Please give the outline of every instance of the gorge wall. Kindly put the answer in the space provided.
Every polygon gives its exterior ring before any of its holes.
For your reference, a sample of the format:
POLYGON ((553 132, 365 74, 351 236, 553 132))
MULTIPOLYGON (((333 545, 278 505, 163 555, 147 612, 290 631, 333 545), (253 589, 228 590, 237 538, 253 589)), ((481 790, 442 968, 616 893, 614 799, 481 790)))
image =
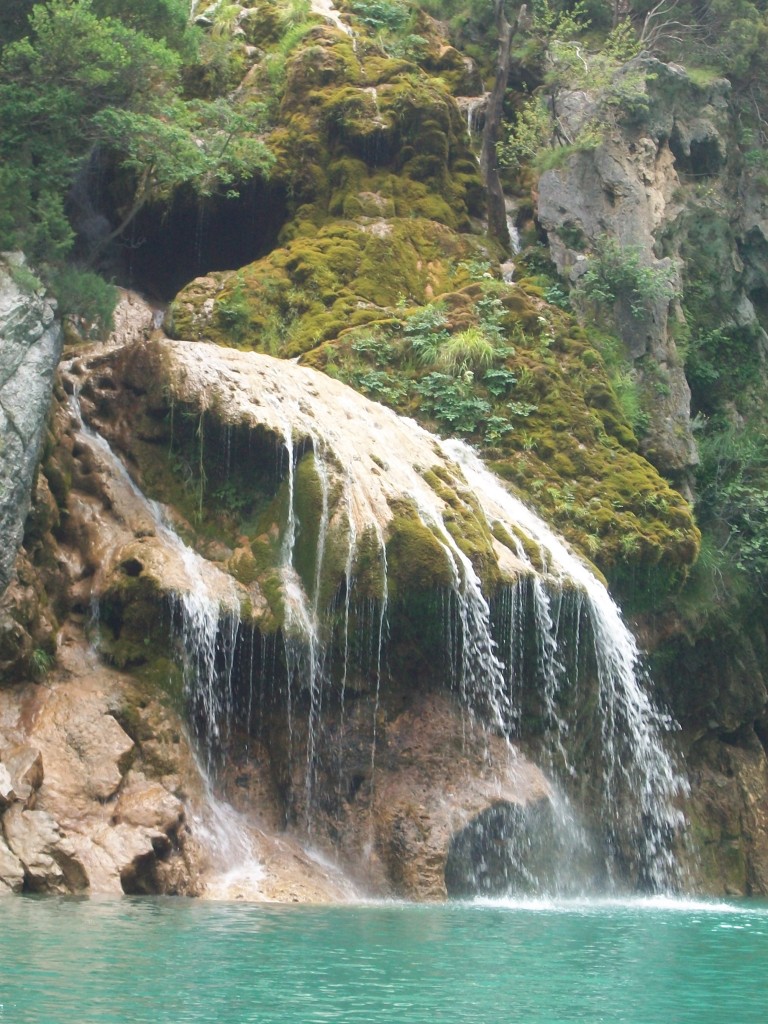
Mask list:
MULTIPOLYGON (((258 131, 277 159, 233 197, 202 201, 185 193, 144 208, 137 224, 146 245, 121 256, 123 278, 171 302, 167 314, 124 292, 111 339, 94 347, 70 334, 48 424, 44 427, 58 342, 53 313, 28 277, 4 273, 15 311, 25 293, 23 332, 2 331, 13 352, 38 344, 35 399, 23 383, 25 461, 3 449, 7 586, 0 610, 0 884, 17 891, 209 893, 284 899, 344 898, 350 878, 363 891, 432 899, 475 892, 684 887, 712 893, 768 892, 768 723, 761 599, 707 575, 692 504, 701 492, 701 419, 746 422, 730 383, 707 387, 716 340, 743 355, 756 394, 763 383, 765 273, 762 187, 735 142, 729 83, 716 77, 701 85, 681 67, 640 55, 621 69, 644 99, 627 118, 613 110, 600 137, 538 174, 503 172, 526 248, 514 260, 484 233, 485 200, 473 136, 492 62, 446 24, 418 12, 409 45, 367 20, 359 4, 313 5, 290 48, 283 4, 238 7, 233 39, 241 71, 231 104, 268 103, 269 122, 258 131), (571 575, 528 521, 516 521, 461 448, 450 448, 368 399, 472 445, 510 488, 548 520, 624 601, 653 671, 646 681, 630 638, 605 660, 584 577, 571 575), (604 266, 625 253, 642 272, 593 309, 604 266), (236 809, 220 820, 206 780, 236 809), (252 866, 238 878, 226 878, 232 861, 252 866), (285 73, 275 94, 275 60, 285 73)), ((602 108, 599 90, 560 88, 552 102, 570 139, 602 108)), ((120 176, 98 198, 106 221, 120 218, 120 176)), ((525 70, 516 57, 507 96, 525 70)))

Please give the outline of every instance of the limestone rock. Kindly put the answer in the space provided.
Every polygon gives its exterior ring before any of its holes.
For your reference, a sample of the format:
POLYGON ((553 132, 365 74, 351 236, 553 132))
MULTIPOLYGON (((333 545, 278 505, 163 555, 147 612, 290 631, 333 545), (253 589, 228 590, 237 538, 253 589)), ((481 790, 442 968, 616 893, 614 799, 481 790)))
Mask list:
POLYGON ((4 542, 0 550, 0 594, 8 586, 30 503, 30 494, 52 390, 53 376, 61 350, 61 330, 55 319, 54 306, 46 297, 19 254, 6 254, 0 261, 0 435, 4 438, 0 453, 0 534, 4 542))
POLYGON ((0 761, 0 813, 8 806, 16 800, 17 796, 13 782, 6 766, 0 761))
POLYGON ((500 872, 496 877, 477 878, 471 851, 456 846, 459 838, 482 826, 489 812, 503 819, 508 816, 518 830, 529 809, 550 803, 551 788, 541 771, 497 737, 488 735, 472 722, 465 722, 462 733, 461 711, 444 698, 433 694, 399 716, 387 730, 386 747, 376 779, 374 816, 377 847, 388 874, 400 894, 417 899, 441 899, 448 895, 506 886, 508 866, 500 861, 486 870, 500 872))
POLYGON ((100 664, 79 634, 70 632, 62 638, 58 668, 49 675, 45 687, 31 685, 0 689, 0 750, 3 754, 0 788, 6 797, 0 805, 0 825, 8 847, 0 849, 0 877, 5 888, 18 889, 23 878, 26 890, 56 893, 199 892, 200 862, 186 852, 185 809, 178 792, 182 786, 191 797, 197 790, 199 773, 173 714, 135 691, 130 679, 100 664), (118 718, 135 731, 135 739, 122 727, 118 718))
POLYGON ((17 802, 3 815, 3 827, 8 846, 24 867, 25 878, 30 889, 36 892, 61 894, 83 892, 88 888, 88 878, 71 842, 51 815, 42 810, 26 810, 17 802))
MULTIPOLYGON (((658 240, 664 235, 667 252, 670 239, 684 237, 680 225, 685 209, 680 177, 689 171, 697 175, 716 175, 725 164, 725 91, 729 84, 717 80, 706 93, 698 92, 683 71, 644 57, 627 65, 627 72, 647 71, 654 76, 644 83, 650 110, 640 125, 611 124, 597 149, 572 156, 560 167, 542 174, 538 188, 538 215, 547 232, 552 256, 560 272, 575 282, 587 267, 582 249, 592 247, 604 236, 638 251, 644 264, 677 279, 677 261, 657 258, 658 240)), ((619 298, 615 311, 619 329, 631 358, 638 361, 639 379, 652 399, 649 403, 650 421, 642 450, 659 469, 686 485, 686 473, 699 462, 690 419, 690 391, 668 322, 675 309, 666 298, 651 303, 641 316, 631 310, 628 301, 619 298)), ((571 134, 595 112, 589 94, 573 92, 559 100, 558 114, 571 134)))
POLYGON ((26 808, 33 806, 35 793, 42 784, 44 776, 42 757, 40 750, 23 743, 3 751, 2 757, 12 781, 13 789, 17 799, 23 802, 26 808))
POLYGON ((23 889, 24 877, 24 867, 16 855, 8 848, 1 833, 0 835, 0 896, 12 892, 19 892, 23 889))
POLYGON ((131 771, 117 801, 113 820, 117 823, 124 823, 153 831, 159 834, 163 833, 168 834, 177 832, 184 819, 185 813, 182 802, 170 793, 160 782, 147 779, 143 773, 131 771))

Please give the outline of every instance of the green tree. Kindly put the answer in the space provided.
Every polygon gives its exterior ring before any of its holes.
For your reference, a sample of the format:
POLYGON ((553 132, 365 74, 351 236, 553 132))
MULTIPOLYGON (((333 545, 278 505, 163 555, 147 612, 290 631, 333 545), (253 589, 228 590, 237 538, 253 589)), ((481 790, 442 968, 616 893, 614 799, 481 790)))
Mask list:
POLYGON ((120 222, 103 244, 120 235, 147 203, 168 199, 183 185, 190 186, 198 195, 207 196, 222 190, 234 195, 236 184, 255 171, 268 172, 274 159, 256 133, 264 118, 264 105, 253 103, 236 111, 227 100, 180 102, 145 113, 123 109, 107 108, 94 116, 93 123, 97 139, 120 155, 120 166, 132 176, 134 184, 130 203, 125 208, 120 222))
POLYGON ((206 196, 218 189, 231 190, 238 181, 257 169, 267 171, 271 158, 257 135, 262 120, 259 106, 235 110, 222 101, 184 100, 181 88, 182 53, 191 53, 185 0, 137 0, 129 5, 113 0, 48 0, 34 5, 28 17, 28 35, 6 45, 0 57, 0 246, 25 249, 35 264, 59 264, 72 246, 73 234, 65 213, 65 197, 78 169, 96 145, 110 150, 127 175, 129 196, 113 236, 119 235, 148 201, 167 198, 183 184, 206 196))
POLYGON ((2 245, 26 248, 33 261, 60 261, 71 244, 72 233, 64 214, 64 198, 78 166, 98 139, 94 116, 106 108, 152 109, 164 97, 175 92, 180 60, 165 44, 133 30, 114 19, 101 19, 94 13, 90 0, 56 0, 35 6, 29 17, 30 35, 6 46, 0 59, 0 187, 2 245))

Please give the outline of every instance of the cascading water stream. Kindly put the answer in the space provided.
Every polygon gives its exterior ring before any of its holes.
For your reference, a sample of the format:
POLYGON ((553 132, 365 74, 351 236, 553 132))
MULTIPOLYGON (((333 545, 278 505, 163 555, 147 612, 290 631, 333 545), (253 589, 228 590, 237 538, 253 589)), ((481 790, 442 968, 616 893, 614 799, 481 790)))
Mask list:
POLYGON ((456 605, 459 629, 455 640, 460 658, 451 657, 450 662, 454 670, 454 685, 468 711, 483 718, 500 731, 504 730, 509 717, 509 707, 502 662, 497 657, 497 645, 491 631, 490 608, 482 592, 480 581, 469 558, 462 551, 447 529, 441 518, 431 518, 424 510, 419 509, 422 521, 434 530, 444 551, 453 575, 452 595, 456 605))
MULTIPOLYGON (((583 595, 591 630, 597 672, 601 722, 604 816, 617 837, 628 831, 640 845, 641 860, 650 885, 659 890, 676 881, 674 859, 669 842, 685 823, 682 814, 674 807, 674 799, 685 790, 685 783, 676 770, 661 741, 661 732, 671 724, 655 709, 641 683, 641 660, 637 645, 605 587, 547 526, 499 483, 469 447, 459 441, 444 441, 443 446, 475 492, 490 522, 497 520, 516 522, 540 547, 547 571, 559 586, 577 586, 583 595), (622 804, 628 788, 636 797, 635 820, 628 820, 628 809, 622 804)), ((540 621, 539 634, 555 638, 557 631, 542 596, 539 592, 537 619, 546 612, 540 621)), ((546 698, 553 705, 559 687, 560 664, 546 673, 554 690, 546 698)))
POLYGON ((417 614, 435 614, 442 601, 444 625, 431 635, 432 663, 419 668, 428 687, 445 680, 463 708, 467 736, 482 723, 499 736, 525 740, 562 784, 562 793, 552 792, 549 822, 559 828, 562 858, 590 856, 565 794, 587 796, 590 829, 602 844, 604 867, 584 876, 619 881, 631 875, 622 859, 639 863, 640 880, 657 890, 675 880, 670 841, 683 822, 672 804, 684 787, 660 741, 666 724, 644 691, 638 648, 603 585, 550 529, 502 486, 465 444, 438 439, 417 425, 350 392, 337 382, 288 363, 199 345, 173 344, 184 351, 185 372, 208 404, 228 410, 220 431, 229 460, 238 461, 234 438, 257 428, 268 459, 273 438, 280 455, 268 486, 276 562, 272 570, 280 585, 277 632, 260 636, 255 622, 240 626, 238 592, 231 579, 175 538, 160 509, 135 492, 183 569, 175 599, 176 636, 202 745, 212 759, 225 748, 232 724, 263 740, 274 723, 287 732, 286 753, 280 747, 288 816, 313 833, 315 812, 331 813, 320 784, 329 779, 337 810, 349 807, 360 786, 368 807, 373 809, 382 698, 392 669, 389 620, 398 627, 412 609, 400 575, 393 575, 395 599, 390 609, 389 573, 404 573, 397 537, 423 537, 444 583, 430 594, 429 574, 418 577, 417 614), (488 592, 472 559, 498 559, 488 592), (597 723, 579 721, 581 696, 597 705, 597 723), (371 747, 361 757, 354 730, 362 729, 371 747), (356 701, 347 732, 347 694, 356 701), (477 535, 465 544, 463 526, 477 535))
MULTIPOLYGON (((254 888, 263 875, 252 833, 242 816, 227 804, 214 797, 211 773, 215 771, 213 751, 227 739, 221 735, 222 724, 228 729, 233 709, 232 674, 240 624, 239 601, 233 580, 187 546, 169 523, 163 507, 143 494, 107 440, 83 421, 77 388, 69 398, 69 405, 80 438, 102 458, 114 476, 144 512, 167 550, 175 556, 181 572, 176 589, 171 594, 171 618, 177 641, 182 651, 181 661, 185 693, 195 713, 199 743, 195 753, 203 784, 203 799, 200 805, 188 809, 199 837, 203 840, 216 864, 227 871, 217 882, 223 893, 235 882, 254 888)), ((98 602, 94 600, 96 607, 92 620, 98 625, 98 602)))

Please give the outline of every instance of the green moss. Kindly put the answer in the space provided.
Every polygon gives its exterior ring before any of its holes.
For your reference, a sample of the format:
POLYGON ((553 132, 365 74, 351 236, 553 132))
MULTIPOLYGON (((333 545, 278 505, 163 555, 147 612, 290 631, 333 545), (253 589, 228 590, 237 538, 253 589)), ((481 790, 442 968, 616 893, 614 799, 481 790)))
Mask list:
POLYGON ((500 523, 496 522, 492 528, 494 538, 518 558, 518 543, 528 560, 536 571, 543 571, 543 567, 541 552, 538 545, 523 531, 517 528, 513 528, 513 536, 500 523))
POLYGON ((179 663, 165 656, 161 655, 153 658, 138 668, 134 674, 137 679, 145 685, 151 694, 163 693, 167 695, 173 707, 180 711, 183 709, 185 697, 183 672, 179 663))
POLYGON ((400 501, 394 509, 394 516, 390 525, 386 548, 387 568, 390 593, 393 599, 409 595, 414 591, 424 591, 442 587, 450 587, 453 582, 453 574, 444 546, 435 535, 420 519, 416 507, 406 501, 400 501))
POLYGON ((278 569, 273 569, 259 576, 259 582, 262 592, 266 598, 270 609, 270 615, 260 623, 261 631, 268 634, 276 632, 285 624, 285 601, 282 577, 278 569))
MULTIPOLYGON (((632 579, 673 586, 696 555, 699 537, 688 506, 637 452, 636 423, 600 350, 601 338, 590 336, 563 311, 543 301, 552 282, 532 251, 527 259, 530 276, 512 286, 499 281, 494 246, 467 231, 484 206, 484 194, 462 120, 448 92, 457 75, 466 73, 445 49, 437 23, 429 22, 423 66, 388 56, 363 31, 355 54, 348 38, 330 28, 314 29, 287 59, 284 94, 269 141, 277 153, 280 182, 292 195, 291 215, 275 251, 234 274, 214 274, 183 289, 173 306, 172 317, 175 334, 301 359, 434 428, 466 435, 522 495, 616 582, 632 579), (418 390, 427 372, 407 324, 411 315, 440 301, 446 310, 445 332, 451 337, 474 328, 488 330, 500 355, 493 366, 503 377, 486 383, 478 370, 461 385, 460 367, 451 367, 453 385, 436 398, 418 390), (376 331, 375 344, 359 344, 365 329, 376 331), (457 402, 478 402, 462 420, 457 402), (482 323, 492 301, 500 303, 490 322, 482 323)), ((435 485, 448 505, 447 524, 452 535, 492 587, 495 569, 490 534, 454 482, 444 479, 435 485)), ((445 583, 447 563, 439 543, 411 510, 401 518, 387 548, 395 579, 408 576, 404 551, 424 549, 413 570, 417 578, 445 583)), ((241 578, 260 581, 276 567, 286 509, 283 496, 249 535, 255 565, 241 563, 241 578)), ((297 552, 300 575, 311 591, 315 575, 313 546, 318 532, 317 479, 309 464, 296 475, 306 500, 297 552)), ((377 597, 382 593, 377 540, 371 535, 359 557, 358 583, 377 597)), ((341 533, 331 540, 321 585, 324 602, 341 580, 347 542, 341 533)))
POLYGON ((386 552, 382 550, 382 544, 379 535, 373 526, 368 526, 357 539, 355 550, 352 576, 356 596, 369 599, 382 600, 388 584, 384 571, 386 552))
POLYGON ((423 474, 425 480, 446 505, 442 520, 457 546, 470 560, 475 570, 482 579, 487 592, 492 591, 501 580, 493 547, 493 536, 475 495, 460 484, 441 467, 437 466, 423 474))

